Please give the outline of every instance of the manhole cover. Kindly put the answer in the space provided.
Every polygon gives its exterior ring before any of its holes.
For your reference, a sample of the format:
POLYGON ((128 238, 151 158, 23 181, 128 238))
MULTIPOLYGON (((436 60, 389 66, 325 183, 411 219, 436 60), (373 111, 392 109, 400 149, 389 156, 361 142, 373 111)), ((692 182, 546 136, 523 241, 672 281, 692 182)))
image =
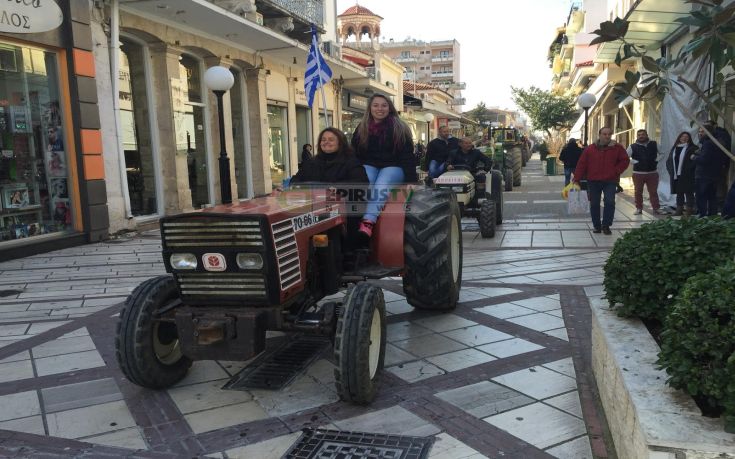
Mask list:
POLYGON ((434 437, 415 437, 372 433, 341 431, 304 429, 302 434, 294 445, 281 458, 315 459, 348 458, 393 459, 419 459, 426 458, 434 442, 434 437))
POLYGON ((330 342, 328 339, 322 337, 304 336, 285 343, 272 351, 261 356, 256 359, 232 378, 223 388, 231 390, 266 389, 277 390, 287 385, 304 369, 309 366, 330 342))

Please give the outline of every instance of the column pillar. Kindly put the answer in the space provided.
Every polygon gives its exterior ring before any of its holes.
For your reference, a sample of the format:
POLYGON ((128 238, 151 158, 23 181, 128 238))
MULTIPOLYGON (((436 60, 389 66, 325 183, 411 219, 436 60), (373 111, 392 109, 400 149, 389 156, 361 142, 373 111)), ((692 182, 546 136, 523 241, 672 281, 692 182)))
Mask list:
POLYGON ((248 111, 248 118, 252 158, 252 169, 253 189, 255 196, 272 193, 272 181, 270 171, 270 159, 266 91, 266 74, 264 69, 246 69, 245 73, 247 85, 248 111))
POLYGON ((157 114, 157 127, 159 134, 159 150, 160 154, 163 191, 164 214, 169 215, 193 210, 188 171, 187 154, 185 140, 181 151, 177 150, 175 110, 182 111, 185 96, 186 80, 179 75, 179 60, 182 50, 159 42, 149 47, 153 72, 153 92, 157 114))

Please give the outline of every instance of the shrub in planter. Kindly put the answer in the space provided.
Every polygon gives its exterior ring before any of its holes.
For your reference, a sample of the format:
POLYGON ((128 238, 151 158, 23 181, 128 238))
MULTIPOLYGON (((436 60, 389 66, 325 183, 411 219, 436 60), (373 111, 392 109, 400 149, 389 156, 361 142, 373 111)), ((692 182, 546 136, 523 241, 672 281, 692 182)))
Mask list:
POLYGON ((659 363, 670 376, 668 384, 703 400, 712 408, 724 408, 725 423, 727 432, 735 433, 735 263, 730 262, 707 273, 694 276, 686 283, 665 321, 659 357, 659 363))
POLYGON ((686 218, 681 220, 666 219, 647 224, 626 234, 616 242, 604 267, 604 285, 607 298, 611 306, 618 304, 619 315, 628 317, 632 316, 663 321, 676 296, 688 278, 696 274, 707 271, 732 259, 735 254, 735 221, 716 218, 697 219, 686 218))

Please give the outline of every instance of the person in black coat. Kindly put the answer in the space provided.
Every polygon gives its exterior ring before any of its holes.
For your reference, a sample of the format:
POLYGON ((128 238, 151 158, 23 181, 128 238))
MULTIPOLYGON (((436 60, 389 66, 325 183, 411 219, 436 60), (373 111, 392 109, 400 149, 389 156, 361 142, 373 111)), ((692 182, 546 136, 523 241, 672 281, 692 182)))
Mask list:
POLYGON ((675 216, 688 215, 693 214, 694 204, 695 180, 694 176, 695 172, 695 164, 694 159, 698 151, 698 147, 693 142, 691 136, 688 132, 684 131, 679 134, 671 150, 666 162, 666 167, 670 177, 671 193, 676 195, 676 206, 675 216))
POLYGON ((450 156, 458 150, 459 146, 456 138, 450 136, 449 129, 447 126, 440 126, 438 130, 438 137, 430 141, 427 147, 426 161, 424 170, 427 170, 430 178, 438 178, 446 169, 450 156))
POLYGON ((363 165, 370 181, 372 198, 358 230, 367 238, 371 237, 373 228, 376 223, 390 187, 402 183, 412 183, 417 181, 416 160, 414 153, 412 134, 409 127, 400 118, 392 102, 386 95, 374 94, 368 101, 368 109, 353 134, 352 145, 357 157, 363 165))
POLYGON ((459 150, 452 152, 449 158, 447 169, 450 170, 465 168, 473 174, 478 183, 485 183, 486 178, 485 174, 492 169, 492 159, 481 152, 474 147, 471 138, 465 137, 459 141, 459 150))
POLYGON ((569 184, 571 180, 571 176, 575 169, 583 151, 581 147, 577 144, 577 140, 574 138, 570 138, 568 142, 561 151, 558 159, 564 163, 565 186, 569 184))
POLYGON ((700 154, 695 157, 695 174, 696 196, 698 215, 701 217, 717 215, 718 210, 717 187, 722 177, 725 172, 725 168, 728 163, 728 158, 712 140, 706 135, 705 128, 712 134, 714 131, 714 126, 705 123, 704 128, 700 128, 698 133, 701 144, 700 149, 700 154))
POLYGON ((302 149, 300 157, 299 166, 300 166, 304 163, 309 160, 313 157, 312 150, 312 145, 310 144, 304 144, 302 148, 302 149))
POLYGON ((322 185, 327 185, 339 183, 368 183, 368 178, 364 168, 353 154, 345 135, 338 129, 330 127, 323 130, 318 136, 317 155, 303 162, 301 168, 291 179, 291 184, 298 183, 310 183, 322 185))

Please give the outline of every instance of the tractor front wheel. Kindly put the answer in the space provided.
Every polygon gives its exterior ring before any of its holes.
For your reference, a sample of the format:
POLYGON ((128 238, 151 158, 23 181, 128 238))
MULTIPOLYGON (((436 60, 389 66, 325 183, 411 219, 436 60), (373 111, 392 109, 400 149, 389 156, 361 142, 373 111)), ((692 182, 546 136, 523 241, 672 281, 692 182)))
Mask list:
POLYGON ((148 280, 139 285, 126 300, 117 326, 116 353, 119 366, 126 378, 135 384, 146 388, 159 389, 168 387, 183 379, 192 363, 182 352, 175 323, 161 320, 155 317, 155 313, 178 299, 178 289, 172 276, 160 276, 148 280))
POLYGON ((495 212, 496 206, 493 200, 486 199, 481 203, 480 214, 478 221, 480 228, 480 233, 483 238, 492 238, 495 236, 496 226, 496 219, 495 212))
POLYGON ((446 190, 425 190, 413 194, 410 204, 410 210, 406 212, 404 230, 404 251, 405 267, 403 279, 403 287, 408 303, 418 309, 435 310, 447 310, 454 309, 458 302, 461 283, 462 263, 462 236, 460 223, 461 219, 459 207, 454 193, 446 190))
POLYGON ((379 384, 380 374, 384 364, 386 341, 385 304, 382 289, 367 283, 359 283, 349 290, 345 299, 342 312, 337 323, 334 352, 336 364, 335 373, 336 387, 341 400, 362 405, 371 403, 376 396, 379 384))

